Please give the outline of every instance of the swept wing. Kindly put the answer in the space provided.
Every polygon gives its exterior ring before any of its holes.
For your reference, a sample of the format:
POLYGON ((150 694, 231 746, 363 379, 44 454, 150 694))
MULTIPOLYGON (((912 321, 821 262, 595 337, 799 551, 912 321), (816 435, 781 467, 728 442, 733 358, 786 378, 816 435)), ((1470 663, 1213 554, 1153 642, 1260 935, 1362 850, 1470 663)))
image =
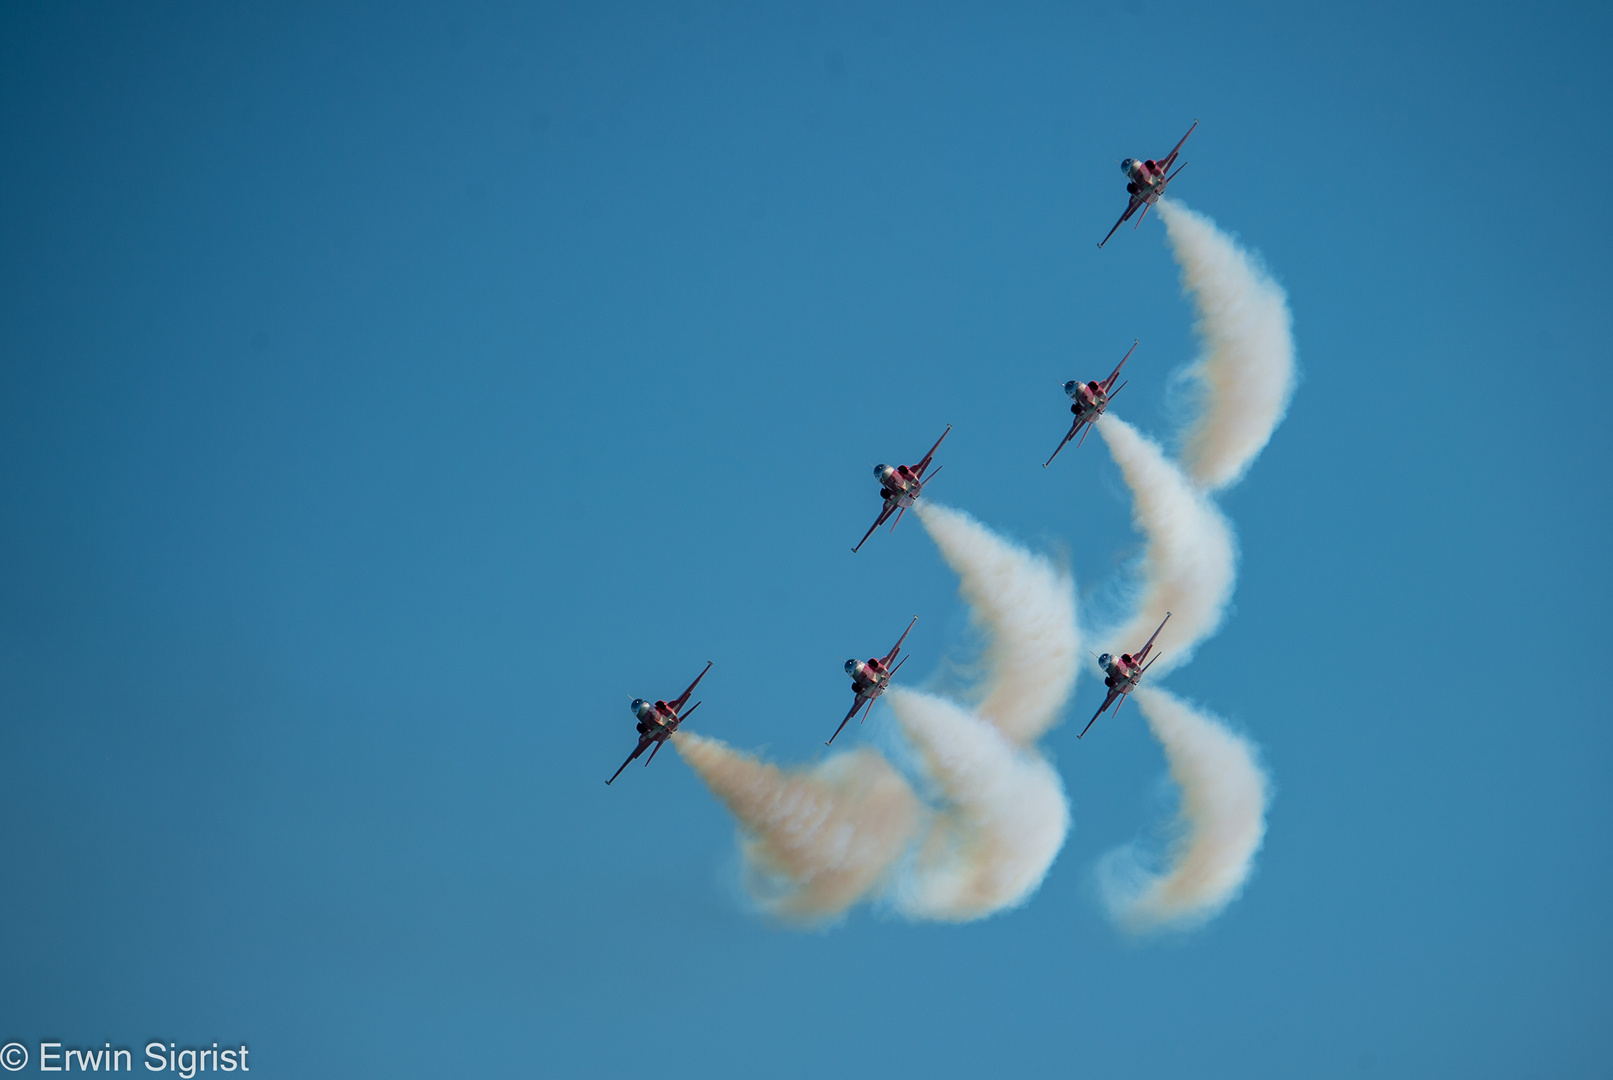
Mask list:
POLYGON ((897 505, 897 498, 893 497, 886 500, 883 509, 876 520, 856 546, 852 549, 855 554, 860 548, 877 528, 887 520, 897 505))
POLYGON ((1121 224, 1130 219, 1139 207, 1145 203, 1145 199, 1137 195, 1131 195, 1129 206, 1116 222, 1107 235, 1097 246, 1101 249, 1121 224))
POLYGON ((916 476, 922 478, 923 474, 930 464, 934 454, 949 433, 952 425, 948 424, 946 429, 931 449, 912 470, 916 476))
POLYGON ((1165 618, 1147 642, 1140 652, 1133 654, 1133 660, 1137 663, 1141 664, 1147 657, 1154 643, 1164 626, 1171 616, 1171 612, 1167 612, 1165 618))
POLYGON ((678 712, 687 701, 693 690, 712 666, 712 662, 709 661, 705 668, 679 697, 673 701, 667 703, 674 713, 678 712))
POLYGON ((1082 738, 1093 725, 1098 717, 1118 698, 1124 698, 1125 692, 1110 688, 1102 705, 1095 713, 1088 724, 1078 736, 1078 739, 1082 738))
POLYGON ((898 655, 901 645, 910 632, 914 624, 916 624, 917 616, 914 616, 908 627, 901 636, 898 641, 882 660, 882 665, 894 675, 894 670, 889 667, 891 661, 898 655))

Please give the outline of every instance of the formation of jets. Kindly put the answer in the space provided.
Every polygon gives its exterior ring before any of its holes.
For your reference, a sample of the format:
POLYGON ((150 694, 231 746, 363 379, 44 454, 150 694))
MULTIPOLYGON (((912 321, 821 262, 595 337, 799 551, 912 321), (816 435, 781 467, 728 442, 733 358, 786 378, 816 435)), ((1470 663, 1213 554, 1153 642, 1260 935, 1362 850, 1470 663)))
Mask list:
MULTIPOLYGON (((883 505, 877 518, 852 551, 857 553, 877 528, 895 515, 891 532, 907 509, 912 508, 941 467, 929 471, 935 454, 951 430, 949 423, 941 436, 917 464, 874 467, 883 505)), ((1120 166, 1127 179, 1128 207, 1098 246, 1102 248, 1118 228, 1142 209, 1137 226, 1182 169, 1175 165, 1179 152, 1199 122, 1194 120, 1188 131, 1164 159, 1125 159, 1120 166)), ((611 784, 631 762, 653 745, 645 766, 701 702, 684 710, 685 704, 712 665, 710 661, 680 697, 670 701, 634 699, 630 706, 637 720, 638 745, 606 784, 611 784)), ((1046 468, 1073 439, 1079 449, 1089 430, 1126 383, 1115 384, 1138 343, 1136 339, 1107 379, 1084 382, 1073 380, 1063 383, 1063 391, 1071 400, 1072 426, 1042 467, 1046 468)), ((864 720, 906 658, 896 661, 903 643, 917 621, 916 616, 885 657, 845 661, 844 670, 851 678, 855 702, 826 744, 831 744, 860 710, 864 720)), ((1118 701, 1115 715, 1158 657, 1148 658, 1171 615, 1168 611, 1157 629, 1138 652, 1097 657, 1107 691, 1104 701, 1077 738, 1083 738, 1100 716, 1118 701)))

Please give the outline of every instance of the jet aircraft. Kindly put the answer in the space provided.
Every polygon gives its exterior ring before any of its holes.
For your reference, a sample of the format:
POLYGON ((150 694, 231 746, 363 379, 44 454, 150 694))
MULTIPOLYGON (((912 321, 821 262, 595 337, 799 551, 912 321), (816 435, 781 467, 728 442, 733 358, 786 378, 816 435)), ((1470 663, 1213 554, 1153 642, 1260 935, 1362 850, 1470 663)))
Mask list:
POLYGON ((1142 675, 1157 659, 1144 663, 1153 645, 1172 613, 1167 612, 1165 618, 1139 653, 1112 657, 1106 653, 1098 657, 1099 666, 1105 673, 1105 684, 1108 689, 1105 701, 1077 738, 1083 737, 1099 717, 1118 698, 1121 704, 1115 708, 1117 716, 1127 695, 1136 689, 1142 675))
POLYGON ((702 702, 697 702, 685 712, 680 713, 695 687, 712 665, 710 661, 680 697, 671 701, 634 699, 630 707, 637 718, 638 745, 606 784, 610 785, 630 763, 639 756, 654 742, 655 747, 646 763, 647 767, 666 740, 702 702))
POLYGON ((1157 160, 1139 160, 1128 158, 1121 162, 1121 169, 1128 179, 1126 189, 1131 199, 1126 210, 1098 246, 1100 250, 1122 223, 1132 217, 1139 207, 1143 207, 1143 213, 1134 229, 1139 226, 1147 211, 1165 193, 1167 185, 1181 170, 1171 173, 1170 169, 1183 145, 1196 127, 1196 118, 1188 132, 1167 157, 1157 160))
MULTIPOLYGON (((1108 378, 1102 382, 1094 381, 1085 384, 1072 380, 1063 384, 1064 392, 1073 399, 1071 410, 1075 417, 1072 428, 1042 467, 1046 468, 1068 442, 1084 427, 1089 427, 1104 411, 1110 399, 1124 387, 1124 382, 1117 389, 1114 384, 1124 364, 1138 344, 1134 338, 1134 343, 1108 378)), ((1078 447, 1087 435, 1083 432, 1078 447)))
POLYGON ((875 465, 874 472, 881 484, 881 495, 884 501, 881 513, 865 535, 852 550, 857 553, 873 532, 896 511, 896 521, 892 523, 892 532, 906 509, 914 505, 927 481, 923 476, 930 464, 934 453, 951 429, 950 423, 941 437, 920 462, 913 466, 901 465, 894 468, 885 464, 875 465))
MULTIPOLYGON (((844 667, 847 674, 851 676, 856 697, 853 706, 826 745, 830 745, 854 715, 866 705, 870 712, 873 701, 883 694, 895 672, 906 661, 905 657, 892 668, 891 664, 900 651, 902 643, 916 621, 916 615, 896 644, 883 658, 871 658, 865 662, 854 659, 846 661, 844 667)), ((866 721, 866 711, 862 720, 866 721)))

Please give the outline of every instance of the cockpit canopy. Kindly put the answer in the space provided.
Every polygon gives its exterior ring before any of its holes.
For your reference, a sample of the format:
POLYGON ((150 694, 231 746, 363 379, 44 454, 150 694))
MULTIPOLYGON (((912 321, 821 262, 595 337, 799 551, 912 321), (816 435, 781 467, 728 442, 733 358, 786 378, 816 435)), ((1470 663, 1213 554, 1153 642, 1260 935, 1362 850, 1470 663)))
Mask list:
POLYGON ((847 674, 856 675, 859 662, 855 658, 845 661, 844 668, 847 674))
POLYGON ((1121 171, 1129 176, 1131 173, 1134 165, 1136 164, 1135 159, 1127 158, 1121 162, 1121 171))
POLYGON ((1098 656, 1098 662, 1101 668, 1107 670, 1112 659, 1111 654, 1105 653, 1098 656))
POLYGON ((1077 389, 1081 384, 1075 380, 1069 380, 1064 385, 1064 392, 1070 396, 1074 396, 1077 389))

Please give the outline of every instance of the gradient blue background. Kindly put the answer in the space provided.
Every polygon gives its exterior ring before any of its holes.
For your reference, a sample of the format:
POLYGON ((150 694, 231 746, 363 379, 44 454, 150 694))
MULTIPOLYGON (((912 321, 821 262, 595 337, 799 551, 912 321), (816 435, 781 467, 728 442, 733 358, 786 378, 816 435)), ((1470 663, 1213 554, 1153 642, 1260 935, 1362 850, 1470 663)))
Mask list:
MULTIPOLYGON (((0 1041, 248 1043, 264 1075, 1591 1077, 1609 1072, 1611 967, 1608 626, 1610 16, 1605 5, 1178 5, 832 6, 6 5, 0 27, 0 1041), (1137 943, 1112 930, 1095 897, 1094 861, 1172 812, 1161 754, 1133 711, 1078 744, 1068 722, 1046 740, 1072 797, 1076 827, 1041 891, 1022 909, 968 927, 913 925, 864 909, 826 933, 781 932, 746 912, 736 886, 731 822, 674 754, 601 785, 633 743, 629 698, 674 694, 711 658, 698 729, 791 762, 812 761, 848 698, 837 656, 882 650, 915 612, 910 675, 929 679, 973 647, 955 581, 914 522, 848 553, 877 507, 869 463, 913 459, 953 422, 934 496, 1065 559, 1100 603, 1137 549, 1126 493, 1100 442, 1038 469, 1069 419, 1056 382, 1100 376, 1140 336, 1120 414, 1164 438, 1181 415, 1168 378, 1196 349, 1159 221, 1092 248, 1124 205, 1118 158, 1163 154, 1198 116, 1177 194, 1262 252, 1291 297, 1304 380, 1287 421, 1227 506, 1244 552, 1234 616, 1170 684, 1257 739, 1278 785, 1267 843, 1245 896, 1199 934, 1137 943)), ((1069 715, 1095 707, 1090 672, 1069 715)))

